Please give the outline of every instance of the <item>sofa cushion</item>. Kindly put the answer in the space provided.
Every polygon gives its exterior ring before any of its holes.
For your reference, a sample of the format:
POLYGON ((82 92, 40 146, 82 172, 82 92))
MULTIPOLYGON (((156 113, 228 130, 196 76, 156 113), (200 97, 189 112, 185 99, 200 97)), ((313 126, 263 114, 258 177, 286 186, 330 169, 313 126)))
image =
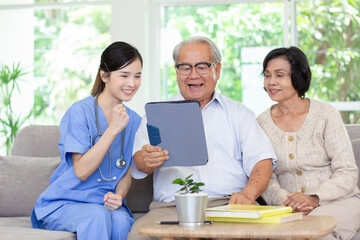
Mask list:
POLYGON ((12 155, 20 156, 39 157, 54 157, 60 155, 58 145, 60 137, 60 133, 59 126, 55 125, 31 125, 23 128, 18 131, 15 138, 12 155))
MULTIPOLYGON (((149 174, 148 176, 142 179, 133 179, 131 187, 126 197, 127 202, 127 206, 129 207, 133 214, 141 213, 145 213, 149 211, 149 206, 153 199, 153 174, 149 174)), ((135 214, 134 217, 135 219, 135 214)))
MULTIPOLYGON (((359 169, 360 169, 360 138, 356 138, 358 139, 354 139, 351 141, 355 157, 355 158, 358 168, 359 169)), ((360 187, 360 170, 359 170, 358 185, 359 189, 360 187)))
POLYGON ((9 227, 1 227, 0 225, 0 232, 1 234, 0 239, 5 240, 43 240, 75 240, 77 239, 75 234, 71 232, 59 231, 53 231, 40 229, 24 228, 15 226, 9 227))
POLYGON ((0 213, 0 217, 5 217, 10 216, 14 217, 19 216, 30 216, 33 207, 38 197, 48 186, 50 176, 60 163, 60 157, 35 157, 13 156, 0 156, 0 213))
POLYGON ((0 227, 17 227, 28 228, 32 228, 31 218, 28 216, 23 216, 19 217, 0 217, 0 227))
POLYGON ((358 124, 346 124, 345 126, 351 140, 358 139, 360 138, 360 125, 358 124))

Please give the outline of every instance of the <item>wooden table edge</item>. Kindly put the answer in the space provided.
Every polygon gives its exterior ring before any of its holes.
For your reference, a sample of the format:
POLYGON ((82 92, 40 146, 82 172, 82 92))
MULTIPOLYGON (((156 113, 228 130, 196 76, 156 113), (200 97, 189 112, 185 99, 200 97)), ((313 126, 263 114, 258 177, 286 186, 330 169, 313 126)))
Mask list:
MULTIPOLYGON (((155 234, 153 229, 146 227, 150 225, 154 226, 155 222, 147 222, 142 225, 138 228, 138 232, 143 235, 162 238, 164 240, 172 240, 176 237, 188 238, 191 240, 196 240, 202 238, 209 238, 209 236, 205 236, 201 233, 199 234, 195 232, 195 234, 188 233, 190 229, 184 229, 186 232, 185 236, 178 233, 178 229, 172 232, 160 232, 156 232, 160 229, 156 229, 155 234)), ((328 221, 331 226, 325 230, 320 230, 315 234, 310 237, 303 234, 298 236, 283 235, 279 235, 269 236, 269 234, 263 236, 259 235, 255 236, 255 238, 285 238, 304 239, 308 240, 325 236, 330 233, 335 229, 336 225, 336 218, 329 216, 305 216, 304 219, 309 218, 322 218, 327 217, 330 222, 328 221)), ((226 235, 222 236, 215 234, 212 238, 219 238, 223 237, 231 239, 239 238, 239 235, 226 235)), ((167 229, 171 229, 176 226, 166 225, 162 225, 161 228, 167 229)), ((253 234, 240 236, 243 238, 249 238, 254 237, 253 234)), ((212 226, 204 226, 205 228, 212 226)), ((270 224, 265 224, 266 227, 270 224)), ((160 227, 160 224, 155 226, 160 227)), ((252 224, 257 224, 256 222, 252 224)))

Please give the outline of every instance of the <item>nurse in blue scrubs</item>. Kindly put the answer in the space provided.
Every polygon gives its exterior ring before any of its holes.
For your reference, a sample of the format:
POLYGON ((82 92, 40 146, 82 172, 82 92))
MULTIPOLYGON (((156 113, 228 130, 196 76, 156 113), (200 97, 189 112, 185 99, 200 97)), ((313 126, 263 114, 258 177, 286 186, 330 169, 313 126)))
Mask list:
POLYGON ((137 49, 124 42, 114 42, 106 48, 102 54, 98 73, 90 96, 75 103, 68 109, 61 121, 60 126, 61 135, 59 145, 61 163, 50 178, 50 185, 39 197, 34 207, 31 219, 34 228, 44 228, 50 230, 56 230, 76 232, 78 239, 126 239, 134 220, 132 214, 126 205, 125 197, 130 188, 132 180, 130 172, 134 137, 141 121, 141 117, 122 103, 131 100, 141 84, 142 58, 137 49))

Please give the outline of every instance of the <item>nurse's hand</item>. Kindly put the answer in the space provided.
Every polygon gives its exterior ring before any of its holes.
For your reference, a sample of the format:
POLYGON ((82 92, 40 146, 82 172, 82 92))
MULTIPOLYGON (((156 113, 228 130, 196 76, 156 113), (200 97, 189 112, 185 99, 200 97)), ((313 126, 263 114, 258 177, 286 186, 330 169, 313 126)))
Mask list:
POLYGON ((108 192, 104 197, 104 206, 111 211, 113 211, 117 209, 121 206, 122 206, 122 200, 123 200, 122 196, 118 194, 114 194, 113 192, 108 192))
POLYGON ((129 121, 129 117, 127 113, 126 108, 122 105, 124 104, 119 104, 112 108, 112 110, 111 121, 109 127, 113 132, 115 134, 117 134, 123 130, 129 121))

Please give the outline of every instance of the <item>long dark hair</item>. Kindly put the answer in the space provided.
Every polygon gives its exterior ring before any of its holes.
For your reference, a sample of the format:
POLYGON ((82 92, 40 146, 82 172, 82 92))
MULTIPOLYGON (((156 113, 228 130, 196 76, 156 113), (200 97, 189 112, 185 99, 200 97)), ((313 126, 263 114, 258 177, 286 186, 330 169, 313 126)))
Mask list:
POLYGON ((105 84, 102 80, 100 74, 100 70, 102 70, 109 74, 113 71, 121 69, 127 66, 136 60, 139 59, 141 63, 141 66, 143 66, 143 61, 141 56, 139 52, 136 48, 125 42, 118 41, 111 44, 104 50, 102 54, 100 63, 95 82, 92 89, 91 94, 94 96, 102 92, 105 88, 105 84))

